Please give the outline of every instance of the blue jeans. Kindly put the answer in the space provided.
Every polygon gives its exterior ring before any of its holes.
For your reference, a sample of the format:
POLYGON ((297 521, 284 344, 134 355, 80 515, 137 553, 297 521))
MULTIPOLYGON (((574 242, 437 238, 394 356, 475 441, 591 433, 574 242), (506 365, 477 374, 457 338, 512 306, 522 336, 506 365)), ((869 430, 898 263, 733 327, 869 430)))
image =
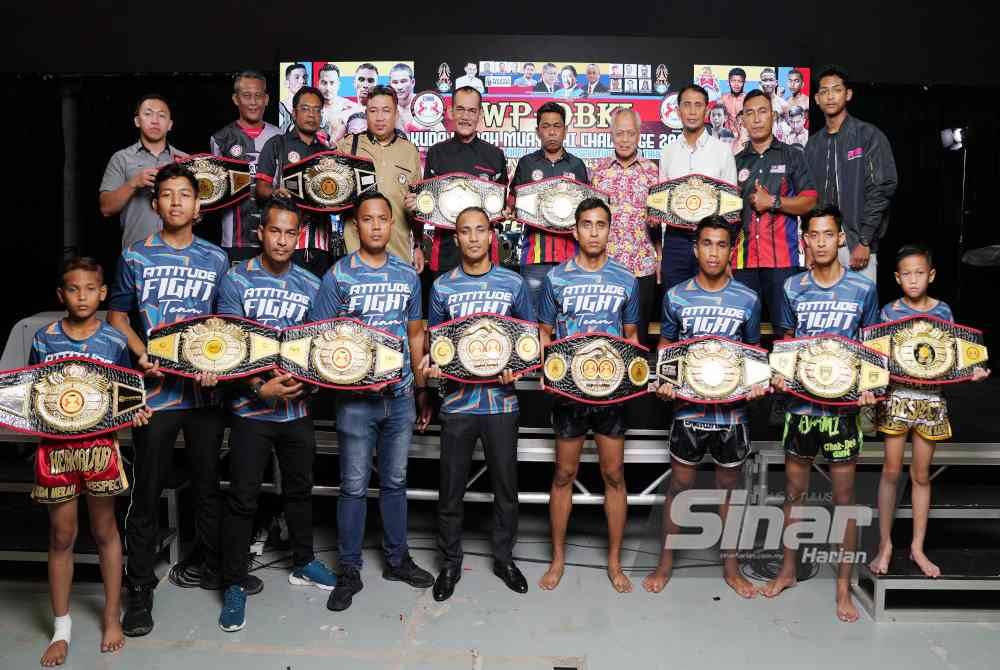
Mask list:
POLYGON ((383 549, 386 560, 392 566, 398 566, 408 552, 406 480, 408 455, 416 414, 413 395, 409 393, 399 397, 345 397, 338 402, 336 420, 340 457, 341 487, 337 510, 339 558, 339 566, 361 569, 362 563, 362 546, 365 532, 367 491, 371 474, 373 451, 377 454, 377 467, 379 479, 379 502, 383 525, 383 549))
POLYGON ((556 264, 552 263, 534 263, 520 266, 521 274, 529 293, 535 312, 537 317, 539 309, 543 283, 545 278, 556 264))
POLYGON ((663 239, 661 267, 661 283, 664 290, 668 290, 675 285, 693 278, 698 272, 698 265, 694 253, 694 246, 693 237, 683 233, 666 232, 663 239))

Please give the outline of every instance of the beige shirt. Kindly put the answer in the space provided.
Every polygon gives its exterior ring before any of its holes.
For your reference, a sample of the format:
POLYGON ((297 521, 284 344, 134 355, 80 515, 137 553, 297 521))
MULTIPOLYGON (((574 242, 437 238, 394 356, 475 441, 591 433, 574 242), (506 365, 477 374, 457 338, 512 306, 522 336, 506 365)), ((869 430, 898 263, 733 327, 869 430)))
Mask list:
MULTIPOLYGON (((365 133, 357 135, 358 141, 355 155, 374 161, 378 191, 387 197, 392 206, 393 224, 388 251, 408 262, 412 261, 413 244, 411 223, 404 209, 404 200, 410 185, 422 179, 422 171, 417 148, 409 141, 397 135, 388 145, 382 145, 375 141, 373 135, 365 133)), ((353 214, 349 214, 344 226, 344 238, 348 252, 353 252, 361 247, 353 214)), ((336 150, 345 153, 352 153, 354 135, 348 135, 337 143, 336 150)))

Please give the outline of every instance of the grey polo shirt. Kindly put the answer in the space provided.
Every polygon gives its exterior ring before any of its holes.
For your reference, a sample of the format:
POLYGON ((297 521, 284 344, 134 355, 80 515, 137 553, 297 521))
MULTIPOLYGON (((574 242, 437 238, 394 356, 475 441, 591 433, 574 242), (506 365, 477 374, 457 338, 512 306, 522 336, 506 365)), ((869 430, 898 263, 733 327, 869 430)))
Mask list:
MULTIPOLYGON (((100 192, 114 191, 122 186, 138 172, 147 168, 158 168, 173 162, 176 157, 186 157, 184 153, 167 144, 165 149, 158 155, 153 154, 138 140, 136 143, 113 154, 107 165, 99 188, 100 192)), ((152 208, 152 188, 143 188, 135 192, 118 215, 122 229, 122 249, 126 248, 136 241, 142 240, 161 229, 162 222, 159 216, 152 208)))

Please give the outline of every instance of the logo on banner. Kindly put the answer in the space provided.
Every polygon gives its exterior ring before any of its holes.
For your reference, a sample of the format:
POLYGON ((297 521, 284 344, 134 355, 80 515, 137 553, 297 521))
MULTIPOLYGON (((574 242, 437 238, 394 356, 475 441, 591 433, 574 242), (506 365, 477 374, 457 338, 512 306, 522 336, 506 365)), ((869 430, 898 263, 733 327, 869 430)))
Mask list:
POLYGON ((674 130, 682 129, 683 125, 679 115, 678 98, 676 92, 665 97, 662 102, 660 107, 661 121, 665 126, 674 130))
POLYGON ((234 158, 238 158, 242 153, 242 147, 239 145, 233 145, 229 151, 230 155, 234 157, 234 158))
POLYGON ((414 120, 422 126, 429 128, 434 126, 440 122, 444 116, 445 105, 441 96, 434 92, 430 91, 426 91, 421 93, 415 97, 411 103, 411 113, 414 120))
POLYGON ((288 151, 287 158, 290 163, 294 163, 300 161, 300 156, 298 152, 294 151, 288 151))

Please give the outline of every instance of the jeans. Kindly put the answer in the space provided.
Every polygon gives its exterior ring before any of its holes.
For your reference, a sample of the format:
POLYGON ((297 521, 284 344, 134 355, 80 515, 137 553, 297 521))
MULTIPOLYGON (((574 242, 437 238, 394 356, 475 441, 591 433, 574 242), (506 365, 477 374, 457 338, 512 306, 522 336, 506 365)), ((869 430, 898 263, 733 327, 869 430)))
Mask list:
POLYGON ((673 232, 668 230, 665 234, 663 239, 661 269, 661 281, 664 291, 695 276, 698 271, 697 261, 694 255, 693 235, 681 232, 673 232))
POLYGON ((390 566, 398 566, 408 553, 406 479, 408 455, 416 414, 412 392, 398 397, 345 396, 338 401, 336 424, 340 454, 341 488, 337 509, 339 558, 339 566, 360 569, 362 565, 362 546, 365 532, 367 491, 372 469, 373 451, 377 456, 377 468, 379 480, 379 503, 383 524, 383 553, 390 566))
POLYGON ((552 263, 535 263, 521 266, 521 275, 529 292, 530 297, 537 317, 539 309, 541 295, 544 279, 556 264, 552 263))

